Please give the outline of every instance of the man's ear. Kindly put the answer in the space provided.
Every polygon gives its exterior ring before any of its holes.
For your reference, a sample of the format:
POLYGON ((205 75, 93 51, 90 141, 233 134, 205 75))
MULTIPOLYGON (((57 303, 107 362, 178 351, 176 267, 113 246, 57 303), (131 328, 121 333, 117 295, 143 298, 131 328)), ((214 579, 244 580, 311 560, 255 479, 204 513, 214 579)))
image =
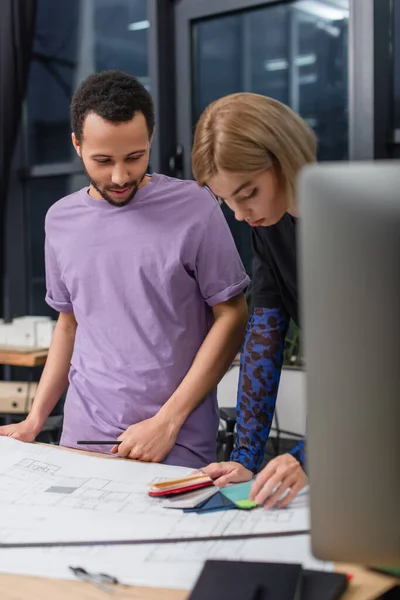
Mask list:
POLYGON ((76 137, 75 133, 73 131, 71 135, 72 143, 79 157, 81 157, 81 146, 79 142, 76 137))

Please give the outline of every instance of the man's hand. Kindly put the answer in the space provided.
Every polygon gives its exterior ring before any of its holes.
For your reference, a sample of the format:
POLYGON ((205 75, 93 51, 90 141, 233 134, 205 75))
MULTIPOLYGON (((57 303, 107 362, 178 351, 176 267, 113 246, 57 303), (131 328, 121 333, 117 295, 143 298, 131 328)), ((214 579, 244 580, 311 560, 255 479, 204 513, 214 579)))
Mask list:
POLYGON ((122 443, 113 447, 110 453, 117 454, 121 457, 134 459, 146 462, 153 462, 160 463, 169 453, 175 444, 176 439, 179 432, 179 427, 171 422, 156 414, 155 416, 139 423, 132 425, 122 434, 118 438, 122 443))
POLYGON ((307 476, 298 461, 291 454, 285 454, 277 457, 269 462, 267 466, 259 473, 251 489, 250 495, 250 499, 254 501, 259 505, 264 505, 268 510, 277 504, 278 509, 289 505, 302 488, 306 486, 308 482, 307 476), (284 498, 280 498, 287 492, 284 498))
POLYGON ((253 473, 238 462, 220 462, 218 463, 212 463, 206 467, 201 469, 202 472, 206 474, 214 480, 214 484, 219 487, 224 487, 229 484, 250 481, 253 477, 253 473))
POLYGON ((18 440, 25 442, 33 442, 37 436, 40 432, 40 428, 32 422, 28 418, 19 423, 3 426, 0 427, 0 436, 4 436, 11 437, 18 440))

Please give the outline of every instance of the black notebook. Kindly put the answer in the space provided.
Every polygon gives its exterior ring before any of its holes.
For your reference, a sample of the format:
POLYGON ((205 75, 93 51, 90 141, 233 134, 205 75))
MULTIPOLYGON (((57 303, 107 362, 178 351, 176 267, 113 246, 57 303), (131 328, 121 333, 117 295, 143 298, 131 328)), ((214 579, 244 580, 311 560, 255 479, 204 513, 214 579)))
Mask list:
POLYGON ((348 585, 348 579, 346 575, 341 573, 303 570, 303 583, 301 600, 336 600, 340 599, 346 590, 348 585))
POLYGON ((206 562, 189 600, 301 600, 300 589, 302 573, 302 565, 296 565, 234 561, 217 561, 211 560, 206 562))
POLYGON ((328 572, 302 570, 301 565, 247 562, 241 561, 217 561, 211 560, 206 562, 189 600, 338 600, 345 591, 348 581, 346 575, 328 572))

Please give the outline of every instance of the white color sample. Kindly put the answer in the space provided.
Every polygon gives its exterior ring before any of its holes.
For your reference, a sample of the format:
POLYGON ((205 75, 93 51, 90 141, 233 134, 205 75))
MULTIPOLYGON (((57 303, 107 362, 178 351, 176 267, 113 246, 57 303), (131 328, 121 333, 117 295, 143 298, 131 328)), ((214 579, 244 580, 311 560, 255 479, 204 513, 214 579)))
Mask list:
POLYGON ((202 489, 195 490, 187 493, 181 494, 167 498, 163 503, 163 508, 178 509, 195 508, 201 503, 206 501, 218 492, 219 490, 216 486, 213 486, 202 489))

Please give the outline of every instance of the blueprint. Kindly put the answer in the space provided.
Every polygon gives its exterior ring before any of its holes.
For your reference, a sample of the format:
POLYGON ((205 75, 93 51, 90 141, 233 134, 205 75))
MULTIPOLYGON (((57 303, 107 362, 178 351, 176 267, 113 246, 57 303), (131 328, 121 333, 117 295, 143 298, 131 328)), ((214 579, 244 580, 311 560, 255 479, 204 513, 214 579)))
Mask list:
MULTIPOLYGON (((55 447, 27 444, 8 438, 0 438, 0 543, 83 541, 197 537, 253 533, 299 531, 309 528, 307 496, 300 496, 289 509, 268 511, 261 509, 250 511, 233 510, 207 514, 186 514, 179 510, 168 510, 163 507, 163 500, 147 497, 147 485, 157 480, 189 474, 190 469, 154 464, 145 464, 113 458, 102 458, 87 456, 55 447)), ((70 577, 68 565, 84 567, 88 570, 109 572, 125 583, 186 588, 192 587, 206 558, 231 558, 247 560, 284 560, 288 562, 301 562, 310 567, 329 568, 313 559, 310 552, 308 535, 283 538, 198 542, 158 545, 34 548, 0 549, 0 571, 5 572, 58 577, 70 577)))

